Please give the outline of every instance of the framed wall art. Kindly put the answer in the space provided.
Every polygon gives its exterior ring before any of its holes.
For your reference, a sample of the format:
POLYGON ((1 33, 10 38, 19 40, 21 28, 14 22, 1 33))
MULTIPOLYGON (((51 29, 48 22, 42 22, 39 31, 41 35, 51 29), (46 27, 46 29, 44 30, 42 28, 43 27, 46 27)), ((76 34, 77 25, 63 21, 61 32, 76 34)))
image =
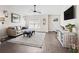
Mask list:
POLYGON ((19 15, 15 13, 11 13, 11 21, 12 23, 16 23, 20 22, 20 15, 19 15))

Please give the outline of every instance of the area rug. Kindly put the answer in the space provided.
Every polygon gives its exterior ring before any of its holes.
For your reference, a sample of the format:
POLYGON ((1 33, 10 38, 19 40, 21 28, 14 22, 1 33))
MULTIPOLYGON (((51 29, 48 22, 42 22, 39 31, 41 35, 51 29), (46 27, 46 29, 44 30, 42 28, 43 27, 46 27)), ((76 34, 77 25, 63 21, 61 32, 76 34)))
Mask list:
POLYGON ((41 48, 43 44, 45 36, 45 33, 34 32, 36 33, 34 34, 33 35, 33 36, 29 38, 30 37, 25 36, 25 37, 22 35, 18 37, 14 38, 10 40, 7 41, 9 42, 19 44, 29 46, 41 48))

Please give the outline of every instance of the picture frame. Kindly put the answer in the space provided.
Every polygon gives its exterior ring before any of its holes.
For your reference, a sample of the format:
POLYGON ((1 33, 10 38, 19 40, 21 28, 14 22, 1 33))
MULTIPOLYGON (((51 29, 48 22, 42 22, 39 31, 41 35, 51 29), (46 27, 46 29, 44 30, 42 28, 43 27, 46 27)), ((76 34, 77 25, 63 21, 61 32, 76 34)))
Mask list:
POLYGON ((16 23, 20 22, 20 15, 19 15, 15 13, 11 13, 11 21, 12 23, 16 23))
POLYGON ((57 22, 58 22, 58 18, 56 18, 52 21, 57 22))
POLYGON ((46 23, 46 19, 44 17, 43 21, 43 25, 47 24, 46 23))

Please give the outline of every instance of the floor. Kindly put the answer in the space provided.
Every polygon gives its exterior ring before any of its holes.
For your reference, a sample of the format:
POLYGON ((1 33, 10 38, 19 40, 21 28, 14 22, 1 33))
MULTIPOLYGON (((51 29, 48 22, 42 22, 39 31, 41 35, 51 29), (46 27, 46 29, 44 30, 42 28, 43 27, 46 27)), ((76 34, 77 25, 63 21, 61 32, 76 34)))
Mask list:
POLYGON ((45 38, 42 48, 39 48, 27 46, 17 44, 6 42, 4 42, 4 43, 0 45, 0 53, 65 53, 69 51, 67 49, 62 47, 60 43, 56 38, 56 36, 57 36, 55 32, 49 32, 48 34, 47 32, 45 38))
POLYGON ((43 46, 43 52, 50 53, 67 53, 68 51, 68 49, 67 48, 63 48, 60 43, 58 39, 57 40, 57 36, 56 32, 50 32, 46 34, 45 40, 43 46))

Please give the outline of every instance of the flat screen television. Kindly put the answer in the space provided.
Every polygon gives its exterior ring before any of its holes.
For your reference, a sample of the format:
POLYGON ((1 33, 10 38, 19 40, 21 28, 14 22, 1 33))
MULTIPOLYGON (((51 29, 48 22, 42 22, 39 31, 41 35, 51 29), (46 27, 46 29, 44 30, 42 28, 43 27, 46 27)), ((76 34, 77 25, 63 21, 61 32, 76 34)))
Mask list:
POLYGON ((75 6, 72 6, 64 12, 64 20, 68 20, 76 18, 75 17, 75 6))

